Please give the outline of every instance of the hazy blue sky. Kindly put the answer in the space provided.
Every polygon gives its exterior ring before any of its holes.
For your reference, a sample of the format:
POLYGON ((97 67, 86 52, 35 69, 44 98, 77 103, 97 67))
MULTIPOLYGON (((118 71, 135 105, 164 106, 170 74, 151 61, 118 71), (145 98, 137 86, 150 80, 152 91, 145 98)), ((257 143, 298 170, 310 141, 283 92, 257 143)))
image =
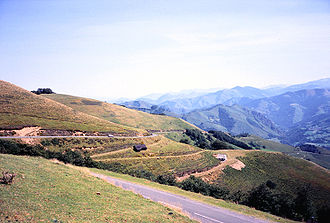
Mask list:
POLYGON ((185 89, 202 88, 233 87, 237 85, 263 87, 268 85, 301 83, 330 76, 330 0, 229 0, 225 1, 217 0, 158 1, 152 0, 129 1, 121 0, 114 1, 106 0, 73 1, 49 0, 32 1, 26 0, 0 0, 0 78, 31 90, 40 87, 49 87, 57 92, 83 96, 116 98, 121 97, 135 97, 153 93, 175 91, 185 89))

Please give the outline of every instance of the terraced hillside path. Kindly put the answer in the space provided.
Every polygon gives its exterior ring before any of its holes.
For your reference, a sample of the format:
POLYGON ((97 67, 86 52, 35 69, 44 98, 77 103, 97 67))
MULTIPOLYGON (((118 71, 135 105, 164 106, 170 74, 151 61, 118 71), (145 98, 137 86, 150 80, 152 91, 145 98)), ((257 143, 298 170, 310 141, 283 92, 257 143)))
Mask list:
POLYGON ((94 176, 102 179, 114 185, 141 195, 146 198, 154 201, 163 204, 179 209, 186 214, 191 218, 204 223, 270 223, 270 221, 263 220, 231 211, 227 209, 211 205, 193 200, 183 196, 167 192, 147 186, 134 183, 124 180, 92 172, 89 173, 94 176))
POLYGON ((194 153, 185 154, 181 155, 176 155, 160 156, 149 156, 133 157, 124 157, 114 158, 104 159, 103 161, 123 160, 127 160, 142 159, 156 159, 173 158, 177 158, 190 156, 194 156, 202 153, 207 152, 202 150, 194 153))
MULTIPOLYGON (((118 153, 122 153, 123 152, 132 150, 132 148, 131 147, 128 147, 121 149, 108 152, 104 153, 103 153, 92 155, 92 158, 96 158, 100 157, 114 154, 118 153)), ((154 146, 160 144, 160 141, 157 142, 149 144, 147 145, 150 146, 154 146)), ((158 135, 153 135, 156 136, 158 135)))

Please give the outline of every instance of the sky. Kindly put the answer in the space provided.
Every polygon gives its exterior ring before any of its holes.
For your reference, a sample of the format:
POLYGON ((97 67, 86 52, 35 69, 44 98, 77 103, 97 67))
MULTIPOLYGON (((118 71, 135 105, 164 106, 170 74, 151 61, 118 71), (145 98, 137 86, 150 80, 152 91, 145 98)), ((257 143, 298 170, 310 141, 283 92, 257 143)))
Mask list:
POLYGON ((45 87, 50 87, 54 92, 94 98, 134 98, 153 93, 175 92, 188 89, 230 88, 236 86, 247 86, 262 87, 281 84, 290 85, 330 77, 330 0, 324 0, 207 0, 139 0, 99 0, 95 1, 55 0, 0 0, 0 79, 5 80, 29 90, 45 87))

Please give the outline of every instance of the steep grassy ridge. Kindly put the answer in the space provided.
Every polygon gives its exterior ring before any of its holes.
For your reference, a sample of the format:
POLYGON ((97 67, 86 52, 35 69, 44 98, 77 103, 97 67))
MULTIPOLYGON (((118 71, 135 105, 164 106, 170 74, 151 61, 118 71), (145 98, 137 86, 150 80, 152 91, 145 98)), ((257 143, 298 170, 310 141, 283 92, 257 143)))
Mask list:
POLYGON ((26 90, 4 81, 0 81, 0 114, 0 127, 21 126, 36 125, 44 128, 77 130, 90 131, 100 131, 118 133, 132 133, 140 131, 133 128, 126 127, 74 110, 67 106, 41 96, 36 95, 26 90))
POLYGON ((0 222, 14 221, 23 222, 192 222, 191 220, 166 207, 143 198, 130 192, 118 188, 78 170, 40 158, 8 155, 0 154, 0 172, 5 171, 11 171, 17 174, 12 185, 8 185, 0 184, 0 195, 1 199, 0 206, 0 222), (95 194, 100 191, 100 195, 95 194), (169 212, 174 213, 169 216, 169 212))
POLYGON ((173 129, 178 130, 183 130, 189 128, 196 128, 188 123, 180 119, 172 117, 161 115, 155 115, 131 109, 126 108, 122 106, 112 104, 103 102, 97 100, 78 97, 67 95, 55 94, 50 95, 43 95, 46 97, 64 104, 74 109, 106 120, 124 125, 143 129, 164 130, 169 130, 173 129))

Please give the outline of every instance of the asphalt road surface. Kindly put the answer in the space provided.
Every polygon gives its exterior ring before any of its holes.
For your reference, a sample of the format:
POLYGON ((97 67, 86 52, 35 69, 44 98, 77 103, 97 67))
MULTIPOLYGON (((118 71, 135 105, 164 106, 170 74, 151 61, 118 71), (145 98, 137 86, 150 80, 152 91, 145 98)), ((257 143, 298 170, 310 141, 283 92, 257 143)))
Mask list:
POLYGON ((95 176, 103 179, 114 185, 118 186, 126 190, 129 190, 141 195, 146 198, 154 201, 167 204, 170 206, 174 206, 180 209, 190 217, 198 221, 205 223, 267 223, 271 222, 269 221, 259 219, 249 216, 241 214, 222 208, 192 200, 186 197, 159 190, 146 186, 137 184, 127 181, 103 175, 101 174, 93 173, 91 174, 95 176))
POLYGON ((39 138, 145 138, 158 136, 155 134, 152 135, 148 136, 0 136, 0 139, 12 139, 29 138, 34 138, 38 139, 39 138))

